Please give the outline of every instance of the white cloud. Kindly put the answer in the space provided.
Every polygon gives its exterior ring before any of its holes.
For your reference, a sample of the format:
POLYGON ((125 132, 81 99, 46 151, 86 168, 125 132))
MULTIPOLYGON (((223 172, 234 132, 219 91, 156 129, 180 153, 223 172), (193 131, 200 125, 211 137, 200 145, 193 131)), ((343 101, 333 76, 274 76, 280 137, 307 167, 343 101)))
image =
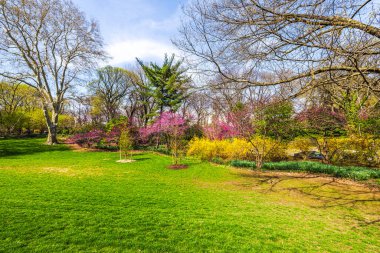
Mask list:
POLYGON ((123 66, 127 64, 135 63, 136 56, 144 61, 161 61, 166 53, 179 55, 177 49, 172 44, 170 39, 177 36, 181 13, 180 4, 184 3, 188 0, 106 0, 72 0, 81 7, 80 8, 86 12, 89 17, 93 17, 98 20, 105 43, 105 49, 111 58, 108 63, 112 65, 123 66))
POLYGON ((165 53, 170 54, 174 53, 178 55, 178 50, 171 44, 166 43, 149 39, 126 39, 121 41, 115 42, 107 46, 106 49, 107 53, 110 55, 111 59, 108 63, 112 65, 122 65, 127 63, 131 63, 135 62, 136 57, 145 61, 152 61, 159 60, 163 58, 165 53))

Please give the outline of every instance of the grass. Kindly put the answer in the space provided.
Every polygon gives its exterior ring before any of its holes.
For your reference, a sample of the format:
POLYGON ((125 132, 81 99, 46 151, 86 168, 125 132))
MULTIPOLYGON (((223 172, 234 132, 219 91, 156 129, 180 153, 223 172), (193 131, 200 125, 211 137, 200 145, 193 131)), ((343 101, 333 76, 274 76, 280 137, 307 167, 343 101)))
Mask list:
POLYGON ((137 162, 126 164, 116 163, 119 154, 110 152, 85 152, 73 151, 62 145, 50 147, 44 145, 41 139, 23 140, 0 140, 0 251, 9 252, 210 252, 380 252, 380 224, 371 222, 380 218, 379 192, 351 182, 339 182, 331 178, 299 174, 248 171, 221 166, 215 166, 193 159, 188 159, 184 162, 190 166, 187 170, 169 170, 165 167, 170 164, 170 157, 149 153, 135 154, 133 158, 137 162))
MULTIPOLYGON (((335 177, 342 178, 347 178, 359 181, 373 179, 380 179, 380 169, 362 167, 354 166, 339 166, 324 164, 318 162, 302 161, 284 161, 282 162, 274 162, 264 163, 262 168, 266 170, 295 171, 307 172, 316 173, 321 173, 331 175, 335 177)), ((256 167, 255 162, 240 160, 235 160, 230 162, 231 166, 239 167, 254 168, 256 167)))

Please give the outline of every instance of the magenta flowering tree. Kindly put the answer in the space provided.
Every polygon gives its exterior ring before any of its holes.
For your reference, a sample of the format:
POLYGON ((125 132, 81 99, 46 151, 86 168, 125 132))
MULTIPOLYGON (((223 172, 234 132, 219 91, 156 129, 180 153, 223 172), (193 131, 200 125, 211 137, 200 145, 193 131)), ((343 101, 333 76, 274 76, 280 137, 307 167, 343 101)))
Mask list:
POLYGON ((114 126, 110 131, 105 134, 104 143, 105 144, 109 146, 117 146, 119 145, 119 141, 121 133, 121 131, 120 126, 114 126))
POLYGON ((235 110, 229 112, 225 115, 223 121, 219 118, 214 118, 211 124, 203 128, 205 134, 207 138, 212 139, 225 139, 237 137, 243 137, 241 138, 249 137, 256 131, 253 125, 253 116, 252 111, 253 111, 249 105, 245 105, 240 108, 236 108, 235 110))
POLYGON ((179 153, 182 146, 183 138, 186 131, 188 127, 187 120, 179 114, 172 112, 164 112, 150 125, 144 128, 140 129, 140 135, 142 139, 146 140, 150 138, 154 137, 158 138, 160 136, 164 136, 167 141, 168 146, 172 153, 173 159, 173 164, 176 165, 179 163, 179 153))
POLYGON ((85 146, 89 148, 89 147, 93 147, 99 144, 104 137, 105 135, 104 131, 96 129, 86 133, 77 134, 71 137, 67 140, 67 143, 75 143, 81 146, 85 146))
POLYGON ((217 139, 218 140, 231 138, 235 137, 239 134, 235 126, 235 125, 230 122, 223 121, 218 119, 212 121, 212 123, 207 126, 203 128, 204 133, 207 138, 213 140, 217 139))

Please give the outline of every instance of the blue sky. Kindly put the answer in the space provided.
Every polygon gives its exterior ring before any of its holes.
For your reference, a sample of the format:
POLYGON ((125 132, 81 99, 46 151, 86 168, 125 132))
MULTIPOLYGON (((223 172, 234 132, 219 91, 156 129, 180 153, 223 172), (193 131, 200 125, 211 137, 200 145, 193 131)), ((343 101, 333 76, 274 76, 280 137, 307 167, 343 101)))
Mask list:
POLYGON ((171 38, 175 37, 180 23, 181 7, 188 0, 72 0, 86 14, 87 18, 98 20, 105 43, 105 48, 107 52, 112 58, 108 63, 114 65, 123 66, 135 63, 135 56, 145 61, 160 61, 163 57, 165 53, 174 53, 178 54, 178 52, 171 42, 171 38))

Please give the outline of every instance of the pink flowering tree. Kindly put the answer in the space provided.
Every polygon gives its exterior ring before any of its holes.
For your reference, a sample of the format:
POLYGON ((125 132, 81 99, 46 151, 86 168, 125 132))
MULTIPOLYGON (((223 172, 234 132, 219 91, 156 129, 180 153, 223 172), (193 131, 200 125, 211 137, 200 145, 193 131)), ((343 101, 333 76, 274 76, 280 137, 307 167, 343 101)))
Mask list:
POLYGON ((141 138, 146 140, 153 137, 164 136, 167 141, 168 147, 171 151, 173 159, 173 164, 176 165, 179 163, 180 159, 179 155, 182 145, 184 134, 188 127, 187 120, 178 114, 171 112, 164 112, 158 117, 156 121, 150 125, 144 128, 140 129, 141 138))
POLYGON ((253 115, 251 106, 247 105, 239 104, 235 109, 227 113, 223 118, 213 118, 212 123, 207 126, 203 129, 205 136, 210 139, 227 139, 237 137, 243 137, 250 136, 254 133, 254 128, 252 124, 253 117, 251 116, 253 115))
POLYGON ((77 134, 71 137, 67 140, 67 143, 73 144, 74 143, 78 144, 78 145, 90 148, 91 147, 96 147, 101 142, 105 135, 104 131, 98 129, 94 129, 94 130, 89 131, 91 132, 77 134))
POLYGON ((218 140, 232 138, 238 135, 238 133, 234 125, 230 122, 225 121, 218 119, 214 119, 211 124, 210 124, 202 129, 205 135, 208 139, 214 140, 218 140))

